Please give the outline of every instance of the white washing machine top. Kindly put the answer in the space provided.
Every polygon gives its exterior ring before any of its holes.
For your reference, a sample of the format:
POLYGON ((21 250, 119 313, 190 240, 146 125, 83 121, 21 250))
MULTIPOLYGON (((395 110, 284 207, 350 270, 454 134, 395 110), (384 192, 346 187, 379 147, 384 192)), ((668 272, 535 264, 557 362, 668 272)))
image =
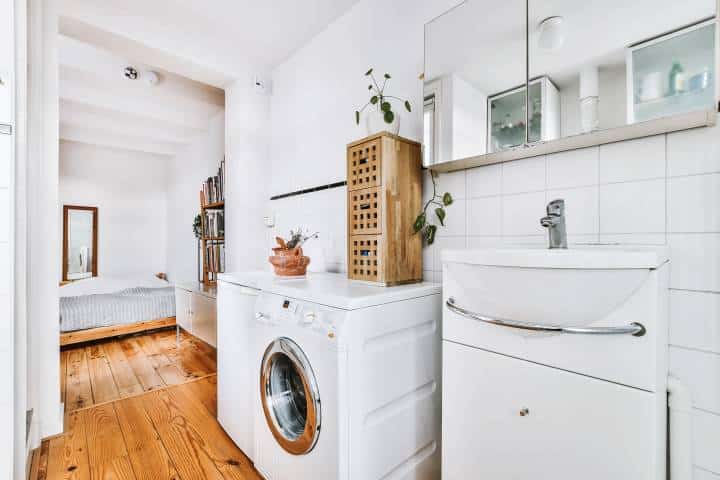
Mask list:
POLYGON ((298 299, 344 310, 354 310, 437 294, 441 293, 441 285, 427 282, 389 287, 371 285, 348 279, 344 273, 309 273, 305 278, 285 279, 275 276, 269 281, 261 281, 259 288, 264 292, 298 299))
POLYGON ((231 272, 218 274, 218 280, 221 281, 236 285, 260 290, 260 285, 264 282, 271 281, 275 276, 273 272, 267 271, 242 271, 240 272, 231 272))

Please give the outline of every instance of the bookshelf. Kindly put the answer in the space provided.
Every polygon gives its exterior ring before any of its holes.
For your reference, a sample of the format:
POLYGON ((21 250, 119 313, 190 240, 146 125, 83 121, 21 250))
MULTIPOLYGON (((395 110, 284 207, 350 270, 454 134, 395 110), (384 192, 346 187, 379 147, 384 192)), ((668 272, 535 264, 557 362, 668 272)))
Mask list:
POLYGON ((208 178, 202 185, 200 192, 201 243, 202 265, 202 282, 210 287, 217 284, 217 275, 225 271, 225 238, 224 205, 225 162, 223 158, 218 168, 217 175, 208 178))

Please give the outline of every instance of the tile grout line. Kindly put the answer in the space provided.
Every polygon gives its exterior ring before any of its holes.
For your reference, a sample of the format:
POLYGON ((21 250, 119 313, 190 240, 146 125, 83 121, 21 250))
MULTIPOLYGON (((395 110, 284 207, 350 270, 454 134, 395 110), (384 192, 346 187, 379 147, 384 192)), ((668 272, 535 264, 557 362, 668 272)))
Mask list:
POLYGON ((674 348, 698 353, 702 353, 716 356, 720 357, 720 352, 716 352, 711 350, 700 349, 698 348, 675 344, 668 341, 668 346, 674 348))

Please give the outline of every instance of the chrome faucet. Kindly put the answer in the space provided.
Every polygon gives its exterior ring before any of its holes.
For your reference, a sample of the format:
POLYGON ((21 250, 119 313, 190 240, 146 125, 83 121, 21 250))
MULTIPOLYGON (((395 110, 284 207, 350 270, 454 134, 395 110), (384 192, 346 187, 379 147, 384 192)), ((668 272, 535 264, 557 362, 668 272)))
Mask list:
POLYGON ((563 199, 557 199, 550 202, 546 207, 547 215, 539 220, 541 225, 548 229, 549 249, 567 248, 567 239, 565 217, 565 203, 563 199))

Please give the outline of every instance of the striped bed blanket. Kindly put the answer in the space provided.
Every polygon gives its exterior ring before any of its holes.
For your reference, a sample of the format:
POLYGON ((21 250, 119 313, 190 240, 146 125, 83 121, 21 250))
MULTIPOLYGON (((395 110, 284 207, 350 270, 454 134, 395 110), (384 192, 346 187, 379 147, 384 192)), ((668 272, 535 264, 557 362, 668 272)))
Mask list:
POLYGON ((175 316, 175 300, 173 287, 156 288, 134 287, 111 293, 74 296, 60 298, 60 331, 65 332, 114 325, 128 324, 175 316))

